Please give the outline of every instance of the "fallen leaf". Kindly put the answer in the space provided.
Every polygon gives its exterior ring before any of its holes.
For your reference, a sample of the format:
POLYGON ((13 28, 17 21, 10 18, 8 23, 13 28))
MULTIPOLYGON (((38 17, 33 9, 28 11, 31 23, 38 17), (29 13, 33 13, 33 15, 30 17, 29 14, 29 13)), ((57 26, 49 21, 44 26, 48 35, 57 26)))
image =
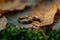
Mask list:
POLYGON ((42 21, 40 26, 49 25, 53 23, 54 21, 54 17, 57 11, 57 7, 55 3, 54 5, 54 1, 53 3, 44 4, 46 3, 39 4, 32 10, 29 16, 34 17, 34 16, 38 16, 40 19, 42 21))

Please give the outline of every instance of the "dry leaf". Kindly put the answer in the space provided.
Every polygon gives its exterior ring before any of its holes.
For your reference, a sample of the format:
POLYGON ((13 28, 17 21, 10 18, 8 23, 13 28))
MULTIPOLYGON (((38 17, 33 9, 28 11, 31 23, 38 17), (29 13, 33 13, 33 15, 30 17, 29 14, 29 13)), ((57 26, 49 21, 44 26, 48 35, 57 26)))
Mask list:
POLYGON ((6 28, 7 20, 4 15, 3 18, 0 18, 0 31, 6 28))
POLYGON ((29 16, 34 17, 34 16, 38 16, 42 22, 41 22, 40 26, 49 25, 53 23, 55 14, 56 14, 57 10, 57 6, 53 3, 48 4, 42 3, 43 4, 38 4, 31 12, 29 16))
POLYGON ((60 0, 54 0, 54 1, 60 11, 60 0))

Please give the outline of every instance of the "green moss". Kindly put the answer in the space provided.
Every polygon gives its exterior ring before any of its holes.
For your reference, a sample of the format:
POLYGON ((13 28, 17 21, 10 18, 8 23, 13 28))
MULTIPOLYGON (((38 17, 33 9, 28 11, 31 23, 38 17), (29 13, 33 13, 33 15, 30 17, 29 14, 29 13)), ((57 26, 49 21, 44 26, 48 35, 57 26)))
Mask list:
POLYGON ((54 32, 47 28, 40 29, 40 28, 33 29, 33 28, 28 29, 17 27, 19 26, 10 26, 12 27, 8 27, 4 30, 0 31, 0 40, 60 40, 60 30, 54 31, 54 32), (42 32, 42 30, 43 30, 43 31, 42 32))

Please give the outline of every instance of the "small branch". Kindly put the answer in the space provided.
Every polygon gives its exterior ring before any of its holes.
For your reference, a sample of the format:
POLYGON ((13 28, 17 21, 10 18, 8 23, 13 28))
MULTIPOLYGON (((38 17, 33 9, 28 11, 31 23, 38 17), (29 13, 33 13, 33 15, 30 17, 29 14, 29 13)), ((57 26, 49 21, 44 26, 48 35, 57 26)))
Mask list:
POLYGON ((40 32, 41 31, 43 35, 45 40, 47 40, 47 38, 45 32, 44 33, 43 29, 40 28, 40 32))

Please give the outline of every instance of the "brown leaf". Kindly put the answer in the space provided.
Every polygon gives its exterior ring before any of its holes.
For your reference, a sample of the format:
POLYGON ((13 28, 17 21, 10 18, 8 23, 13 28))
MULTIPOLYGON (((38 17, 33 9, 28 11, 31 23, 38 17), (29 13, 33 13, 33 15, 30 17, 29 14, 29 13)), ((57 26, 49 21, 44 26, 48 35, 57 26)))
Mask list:
POLYGON ((60 0, 54 0, 54 1, 60 11, 60 0))
POLYGON ((38 4, 31 12, 29 16, 34 17, 34 16, 38 16, 42 22, 41 22, 40 26, 49 25, 53 23, 54 19, 54 17, 57 11, 57 6, 53 3, 48 3, 50 4, 41 3, 43 4, 38 4))
POLYGON ((0 5, 0 10, 1 8, 0 14, 5 14, 3 13, 15 10, 24 10, 25 7, 30 7, 31 5, 26 3, 22 3, 22 2, 17 1, 15 2, 10 3, 12 2, 8 3, 6 3, 2 5, 0 5))
POLYGON ((4 18, 0 18, 0 31, 6 28, 7 20, 5 16, 2 17, 4 18))

